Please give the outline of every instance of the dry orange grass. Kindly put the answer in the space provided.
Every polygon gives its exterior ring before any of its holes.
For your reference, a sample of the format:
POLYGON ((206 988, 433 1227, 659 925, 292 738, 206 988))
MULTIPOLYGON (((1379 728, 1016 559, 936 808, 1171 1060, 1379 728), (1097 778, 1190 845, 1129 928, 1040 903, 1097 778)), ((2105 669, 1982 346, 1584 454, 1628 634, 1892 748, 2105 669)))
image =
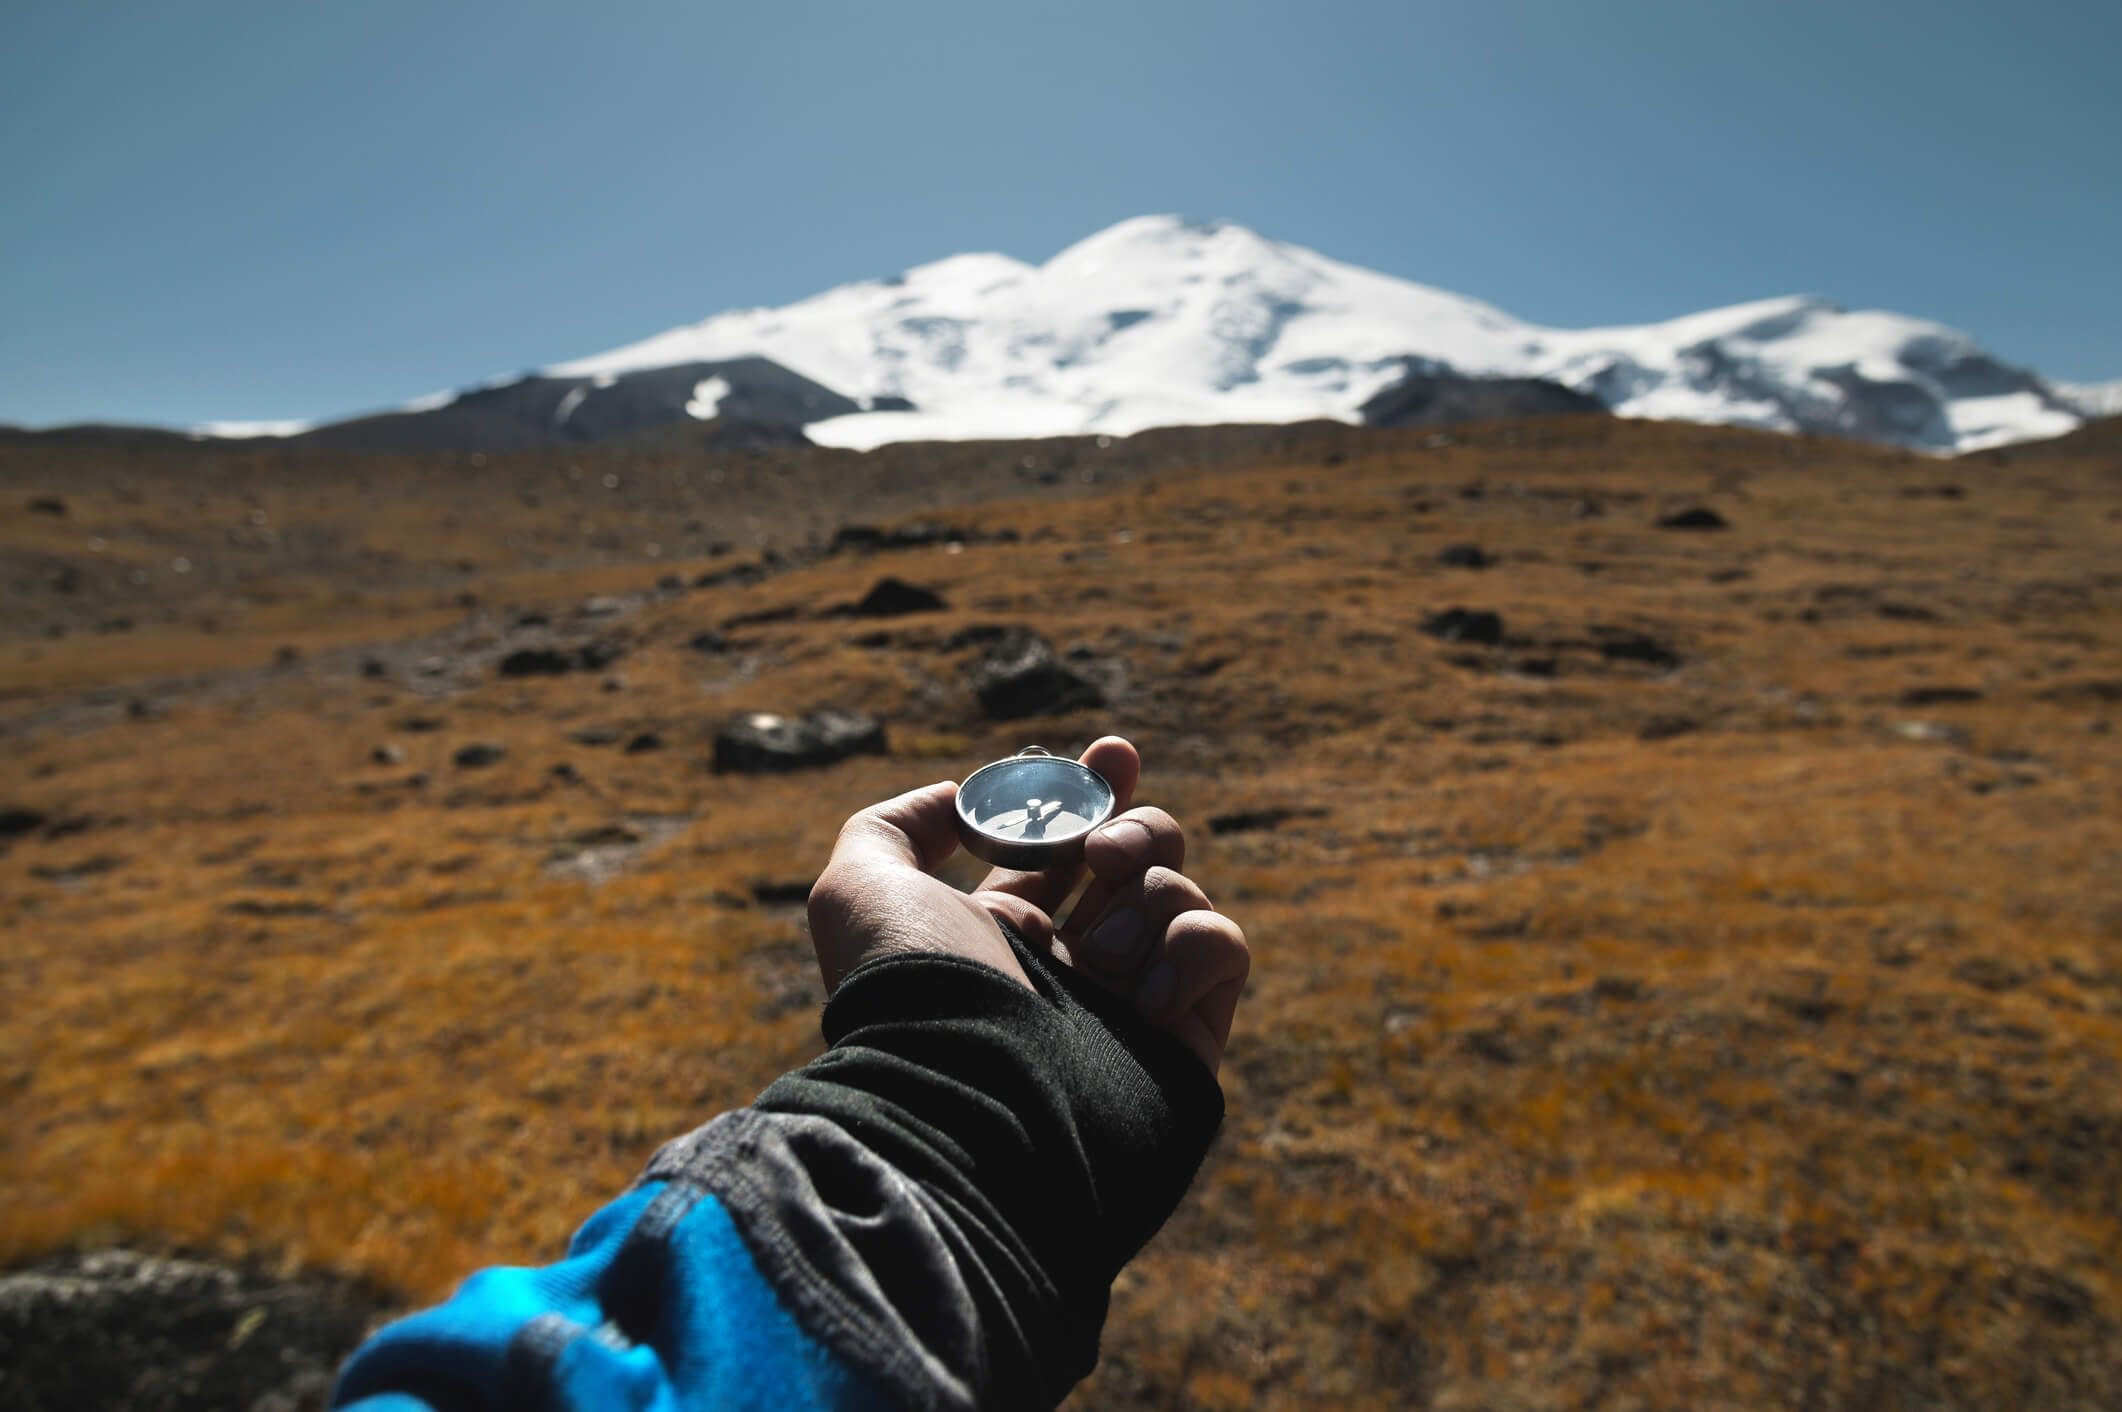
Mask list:
MULTIPOLYGON (((18 637, 0 650, 14 804, 58 821, 2 855, 0 1259, 120 1238, 338 1268, 429 1299, 478 1262, 541 1260, 664 1139, 735 1103, 816 1050, 816 988, 797 906, 755 901, 754 885, 807 880, 848 811, 1034 740, 1058 749, 1119 729, 1144 748, 1147 795, 1191 826, 1194 872, 1255 940, 1256 978, 1225 1072, 1232 1117, 1186 1208, 1121 1282, 1087 1407, 2090 1407, 2122 1404, 2122 799, 2111 719, 2122 712, 2122 468, 2100 457, 1952 462, 1728 431, 1573 420, 1454 435, 1302 434, 1262 453, 1175 438, 1121 475, 978 510, 1022 542, 827 559, 761 581, 657 598, 583 629, 625 639, 616 692, 585 675, 517 682, 400 667, 509 640, 508 601, 567 616, 582 593, 646 585, 669 563, 503 564, 495 544, 530 531, 496 458, 472 541, 426 542, 417 500, 399 508, 402 562, 370 575, 319 558, 116 636, 18 637), (1006 728, 980 719, 948 635, 984 622, 1026 623, 1117 666, 1110 710, 1006 728), (705 769, 713 727, 732 712, 834 704, 883 715, 895 753, 799 778, 750 781, 705 769), (938 588, 952 610, 874 625, 826 615, 889 572, 938 588), (1503 614, 1501 646, 1438 643, 1419 624, 1454 604, 1503 614), (1655 530, 1658 514, 1701 503, 1730 517, 1722 534, 1655 530), (662 735, 654 754, 574 743, 589 725, 662 735), (1212 834, 1209 818, 1264 807, 1297 810, 1275 829, 1212 834), (1467 540, 1502 557, 1482 572, 1438 566, 1437 550, 1467 540), (473 739, 508 749, 486 770, 449 763, 473 739), (720 626, 732 648, 703 657, 685 642, 720 626), (449 582, 456 554, 492 567, 449 582)), ((216 528, 169 478, 112 476, 105 552, 142 552, 125 525, 165 525, 157 555, 216 528)), ((0 522, 23 563, 87 527, 92 495, 70 522, 0 522)), ((917 456, 886 468, 918 496, 917 456)))

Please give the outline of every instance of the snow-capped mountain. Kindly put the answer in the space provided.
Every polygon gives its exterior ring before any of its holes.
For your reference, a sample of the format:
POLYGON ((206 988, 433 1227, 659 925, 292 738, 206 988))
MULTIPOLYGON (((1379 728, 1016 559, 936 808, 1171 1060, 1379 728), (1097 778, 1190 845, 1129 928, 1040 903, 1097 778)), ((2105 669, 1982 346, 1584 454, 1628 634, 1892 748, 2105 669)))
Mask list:
POLYGON ((2061 434, 2122 402, 2122 383, 2072 388, 1996 361, 1965 334, 1927 321, 1794 295, 1638 326, 1567 330, 1529 324, 1483 302, 1352 266, 1234 225, 1152 216, 1124 221, 1035 266, 998 254, 957 255, 886 280, 847 285, 785 307, 730 311, 602 354, 546 368, 522 383, 536 391, 536 434, 586 439, 573 420, 584 406, 640 405, 668 416, 714 417, 732 385, 709 371, 769 362, 819 390, 803 428, 812 441, 860 449, 890 441, 1129 433, 1161 425, 1363 418, 1363 407, 1411 375, 1546 380, 1591 397, 1620 415, 1829 433, 1948 453, 2061 434), (703 370, 699 389, 661 387, 690 367, 703 370), (660 390, 649 398, 619 394, 652 373, 660 390))

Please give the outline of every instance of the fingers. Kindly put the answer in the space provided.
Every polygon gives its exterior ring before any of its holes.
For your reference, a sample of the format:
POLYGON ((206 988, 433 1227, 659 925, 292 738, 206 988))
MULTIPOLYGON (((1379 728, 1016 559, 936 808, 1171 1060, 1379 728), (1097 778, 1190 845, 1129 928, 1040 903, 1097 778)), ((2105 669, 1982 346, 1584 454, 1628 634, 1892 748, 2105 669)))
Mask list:
POLYGON ((1082 930, 1064 928, 1063 939, 1073 963, 1110 987, 1123 993, 1131 993, 1171 923, 1183 913, 1213 908, 1198 884, 1172 868, 1154 865, 1133 878, 1107 888, 1109 904, 1092 913, 1078 907, 1082 930))
POLYGON ((1135 809, 1103 826, 1086 840, 1085 857, 1093 878, 1062 928, 1064 938, 1074 938, 1097 924, 1121 890, 1133 884, 1151 868, 1165 868, 1177 873, 1184 865, 1186 847, 1183 832, 1176 820, 1159 808, 1135 809))
MULTIPOLYGON (((1034 872, 1022 872, 999 868, 992 870, 976 890, 982 893, 1001 893, 1021 898, 1047 914, 1060 906, 1083 876, 1083 864, 1034 872)), ((1126 809, 1139 782, 1141 761, 1133 744, 1118 736, 1106 736, 1091 744, 1079 760, 1104 778, 1115 793, 1115 813, 1126 809)))
POLYGON ((1241 928, 1231 919, 1214 911, 1196 910, 1175 917, 1165 930, 1161 952, 1149 965, 1134 992, 1135 1007, 1149 1022, 1163 1026, 1204 1061, 1212 1072, 1217 1070, 1250 968, 1249 948, 1241 928))

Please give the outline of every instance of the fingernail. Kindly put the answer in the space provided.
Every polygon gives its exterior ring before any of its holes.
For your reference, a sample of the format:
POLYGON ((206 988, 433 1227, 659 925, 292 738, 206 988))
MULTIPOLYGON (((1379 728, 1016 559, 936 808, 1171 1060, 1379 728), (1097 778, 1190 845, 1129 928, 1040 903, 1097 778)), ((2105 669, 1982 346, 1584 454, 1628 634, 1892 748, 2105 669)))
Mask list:
POLYGON ((1143 917, 1134 908, 1120 908, 1105 916, 1085 938, 1086 947, 1097 961, 1108 966, 1117 966, 1132 961, 1144 931, 1143 917))
POLYGON ((1151 836, 1147 828, 1138 821, 1122 820, 1106 826, 1099 831, 1103 838, 1124 851, 1132 853, 1146 851, 1151 843, 1151 836))
POLYGON ((1158 1016, 1170 1005, 1175 995, 1178 979, 1177 971, 1169 961, 1160 961, 1149 973, 1137 991, 1135 999, 1138 1009, 1151 1018, 1158 1016))

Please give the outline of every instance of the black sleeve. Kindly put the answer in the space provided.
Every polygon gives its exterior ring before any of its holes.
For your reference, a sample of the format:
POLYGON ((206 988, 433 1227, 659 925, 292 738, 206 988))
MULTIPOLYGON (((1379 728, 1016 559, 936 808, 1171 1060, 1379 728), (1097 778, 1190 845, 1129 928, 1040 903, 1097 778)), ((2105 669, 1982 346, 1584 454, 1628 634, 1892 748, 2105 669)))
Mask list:
POLYGON ((1222 1119, 1222 1090, 1197 1057, 1104 991, 1009 936, 1036 993, 978 962, 937 954, 895 955, 856 969, 825 1008, 826 1054, 772 1084, 747 1111, 726 1116, 658 1152, 643 1180, 683 1180, 720 1198, 764 1273, 807 1330, 897 1404, 917 1408, 1051 1408, 1094 1366, 1112 1279, 1178 1205, 1222 1119))

